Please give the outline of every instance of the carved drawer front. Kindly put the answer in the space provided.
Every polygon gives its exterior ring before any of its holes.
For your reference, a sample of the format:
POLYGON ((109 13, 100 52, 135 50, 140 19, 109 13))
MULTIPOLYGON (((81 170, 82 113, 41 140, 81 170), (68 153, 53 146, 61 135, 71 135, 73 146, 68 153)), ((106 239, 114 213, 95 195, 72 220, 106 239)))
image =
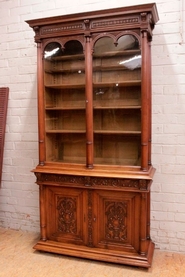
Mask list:
POLYGON ((96 209, 95 214, 99 215, 94 217, 97 219, 96 229, 97 229, 95 238, 96 242, 96 247, 105 248, 124 251, 125 250, 132 252, 138 252, 139 246, 139 240, 137 234, 139 233, 140 197, 139 193, 114 192, 100 191, 96 191, 95 194, 96 194, 97 204, 95 208, 96 209))
POLYGON ((84 196, 83 190, 77 189, 64 188, 52 187, 47 187, 46 191, 47 204, 46 213, 47 235, 48 239, 67 243, 84 244, 83 238, 84 236, 83 222, 84 196))

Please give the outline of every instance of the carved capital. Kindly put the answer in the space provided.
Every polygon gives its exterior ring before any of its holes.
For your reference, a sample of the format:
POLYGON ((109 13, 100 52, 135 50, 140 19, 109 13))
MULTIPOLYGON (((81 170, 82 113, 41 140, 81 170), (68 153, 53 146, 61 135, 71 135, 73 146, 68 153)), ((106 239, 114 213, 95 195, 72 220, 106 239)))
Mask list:
POLYGON ((142 22, 146 22, 147 20, 147 14, 148 13, 145 12, 141 13, 141 20, 142 22))
POLYGON ((39 26, 34 26, 33 29, 35 33, 36 36, 39 35, 39 28, 40 30, 39 26))
POLYGON ((34 38, 36 43, 37 43, 41 42, 40 37, 40 30, 39 26, 34 26, 33 29, 35 33, 35 37, 34 38))
POLYGON ((91 33, 90 32, 90 20, 87 19, 85 20, 84 21, 85 28, 84 35, 86 38, 86 42, 90 42, 91 33))
POLYGON ((84 19, 85 29, 88 30, 90 29, 90 20, 86 19, 85 21, 84 19))
POLYGON ((143 179, 139 180, 139 189, 142 190, 147 190, 148 188, 148 184, 147 180, 144 179, 142 180, 143 179))

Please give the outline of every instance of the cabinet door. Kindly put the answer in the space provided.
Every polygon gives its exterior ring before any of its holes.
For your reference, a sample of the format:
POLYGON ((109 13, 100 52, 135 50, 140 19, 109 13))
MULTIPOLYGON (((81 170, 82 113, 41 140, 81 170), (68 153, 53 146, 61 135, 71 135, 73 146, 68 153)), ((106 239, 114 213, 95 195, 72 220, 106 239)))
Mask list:
POLYGON ((140 222, 139 224, 140 206, 140 196, 138 193, 130 192, 118 192, 98 190, 94 192, 95 205, 95 210, 94 217, 96 220, 95 235, 94 233, 95 246, 101 248, 124 251, 138 252, 139 248, 139 230, 140 222))
POLYGON ((67 188, 50 186, 46 188, 46 214, 47 234, 47 238, 51 240, 58 241, 66 243, 70 243, 84 245, 84 215, 83 213, 85 204, 85 196, 83 190, 79 189, 67 188))

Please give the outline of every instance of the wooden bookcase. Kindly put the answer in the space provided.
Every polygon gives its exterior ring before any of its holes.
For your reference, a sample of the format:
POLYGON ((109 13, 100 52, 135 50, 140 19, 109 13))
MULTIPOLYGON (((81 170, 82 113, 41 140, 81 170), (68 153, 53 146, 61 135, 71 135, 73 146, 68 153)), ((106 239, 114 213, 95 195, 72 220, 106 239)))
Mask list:
POLYGON ((144 267, 151 267, 154 245, 150 237, 150 190, 155 170, 151 162, 151 51, 152 31, 158 19, 156 4, 145 4, 136 6, 31 20, 26 22, 34 29, 38 53, 38 111, 39 133, 39 164, 34 170, 40 190, 40 214, 41 240, 33 247, 38 250, 85 258, 144 267))

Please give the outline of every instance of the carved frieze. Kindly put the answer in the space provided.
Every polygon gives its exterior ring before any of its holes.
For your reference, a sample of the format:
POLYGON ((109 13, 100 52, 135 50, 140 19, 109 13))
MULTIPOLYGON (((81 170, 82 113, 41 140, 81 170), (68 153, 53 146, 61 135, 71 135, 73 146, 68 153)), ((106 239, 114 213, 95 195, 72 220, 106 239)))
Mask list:
POLYGON ((56 183, 60 185, 61 184, 71 184, 83 186, 88 187, 105 187, 126 188, 130 188, 142 190, 147 190, 150 181, 149 180, 141 179, 135 179, 115 178, 98 177, 86 176, 81 176, 69 175, 57 174, 39 173, 35 173, 37 180, 38 183, 42 182, 43 183, 56 183))
POLYGON ((139 22, 139 18, 138 16, 136 17, 128 17, 112 19, 105 20, 93 21, 91 25, 91 29, 101 28, 103 27, 107 27, 111 26, 110 27, 114 26, 115 29, 115 26, 121 25, 136 24, 139 22))
POLYGON ((70 24, 68 23, 64 24, 64 23, 62 24, 47 26, 42 27, 40 33, 41 31, 41 35, 46 35, 54 33, 58 33, 63 32, 61 33, 68 31, 78 31, 83 29, 84 24, 80 22, 76 23, 70 23, 70 24))

